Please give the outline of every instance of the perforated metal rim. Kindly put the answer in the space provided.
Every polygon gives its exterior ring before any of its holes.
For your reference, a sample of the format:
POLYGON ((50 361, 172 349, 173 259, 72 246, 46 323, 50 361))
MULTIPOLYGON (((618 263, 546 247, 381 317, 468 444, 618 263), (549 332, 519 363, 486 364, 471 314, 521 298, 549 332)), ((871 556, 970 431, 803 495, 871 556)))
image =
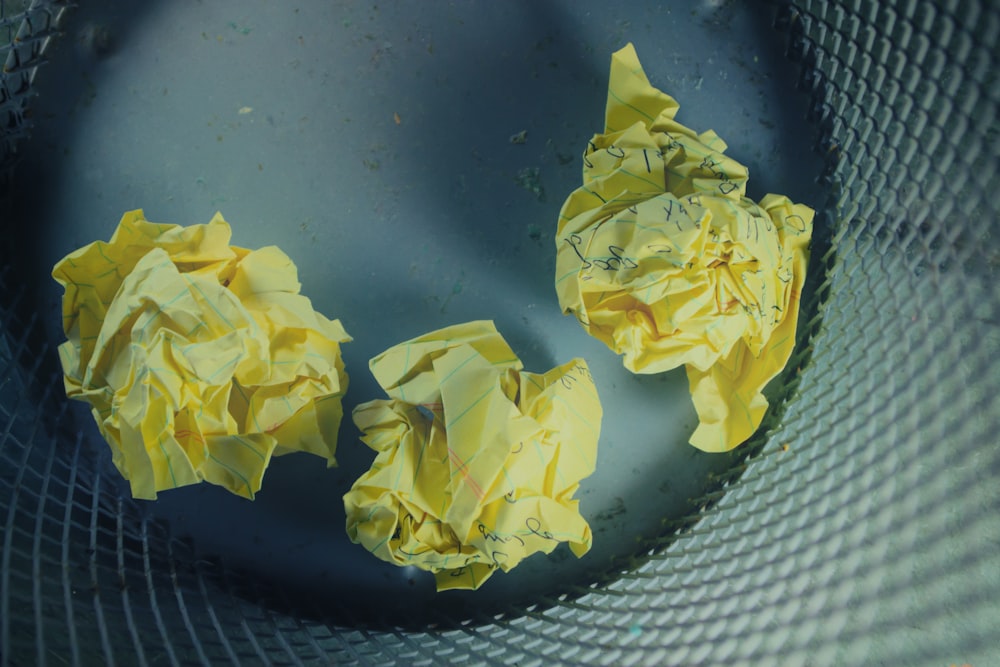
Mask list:
MULTIPOLYGON (((994 287, 998 261, 997 120, 1000 90, 995 84, 1000 13, 987 2, 816 2, 781 4, 778 21, 813 99, 812 118, 824 131, 819 149, 828 156, 827 180, 832 196, 820 222, 832 231, 829 247, 815 249, 817 315, 802 325, 808 339, 791 366, 800 374, 783 416, 772 423, 759 454, 736 470, 725 491, 705 499, 699 522, 662 550, 624 564, 619 576, 584 593, 441 631, 364 630, 310 614, 214 563, 197 561, 188 548, 114 495, 101 465, 82 459, 74 434, 66 432, 58 377, 41 377, 34 321, 9 272, 3 274, 0 416, 0 518, 4 527, 0 576, 0 660, 2 664, 187 663, 546 664, 557 661, 598 664, 746 664, 777 657, 789 664, 855 664, 879 658, 895 664, 986 663, 997 654, 992 624, 1000 597, 998 454, 1000 314, 994 287)), ((6 64, 0 95, 5 170, 29 126, 30 83, 65 3, 0 3, 0 55, 6 64)))

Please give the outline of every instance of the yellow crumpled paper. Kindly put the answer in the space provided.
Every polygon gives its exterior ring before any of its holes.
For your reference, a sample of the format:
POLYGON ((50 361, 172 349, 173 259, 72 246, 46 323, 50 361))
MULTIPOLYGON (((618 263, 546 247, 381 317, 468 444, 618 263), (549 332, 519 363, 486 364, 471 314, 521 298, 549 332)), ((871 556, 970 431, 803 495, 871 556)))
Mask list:
POLYGON ((125 213, 110 242, 96 241, 68 255, 55 266, 52 276, 65 287, 62 324, 68 340, 59 347, 67 396, 90 403, 94 417, 111 449, 115 466, 128 481, 134 498, 155 499, 157 492, 206 480, 252 500, 272 455, 304 450, 326 458, 332 466, 347 379, 340 353, 340 343, 351 340, 341 325, 314 311, 308 298, 300 295, 296 267, 287 255, 274 246, 252 251, 229 245, 232 230, 218 212, 208 224, 185 227, 147 222, 141 209, 125 213))
POLYGON ((400 565, 412 565, 435 573, 437 589, 476 589, 499 568, 507 572, 527 556, 540 551, 549 554, 559 542, 567 542, 578 558, 591 547, 591 531, 572 498, 582 480, 594 471, 602 413, 600 402, 586 363, 578 358, 542 374, 528 373, 490 321, 479 321, 448 327, 400 344, 370 360, 371 371, 391 399, 370 401, 354 409, 353 418, 368 445, 378 453, 369 471, 360 477, 344 497, 349 537, 382 559, 400 565))
POLYGON ((673 120, 680 106, 672 97, 650 86, 631 43, 612 56, 604 133, 593 137, 584 154, 583 185, 565 201, 558 220, 556 286, 562 311, 574 314, 589 333, 623 356, 626 368, 637 373, 659 373, 685 364, 693 400, 700 422, 689 442, 700 449, 714 452, 730 450, 746 440, 760 425, 768 404, 761 390, 785 366, 793 348, 814 210, 770 193, 758 204, 745 196, 748 169, 723 153, 727 145, 711 130, 698 134, 673 120))

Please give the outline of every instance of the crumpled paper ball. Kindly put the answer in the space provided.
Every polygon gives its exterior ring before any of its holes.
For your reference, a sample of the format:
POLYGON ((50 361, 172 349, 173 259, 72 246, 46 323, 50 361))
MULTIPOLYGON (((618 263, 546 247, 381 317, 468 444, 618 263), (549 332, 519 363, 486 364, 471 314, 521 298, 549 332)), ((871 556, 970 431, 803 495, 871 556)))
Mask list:
POLYGON ((556 287, 562 311, 573 314, 588 332, 623 357, 624 366, 634 373, 658 373, 685 365, 699 424, 689 442, 700 449, 715 452, 730 450, 746 440, 759 427, 768 405, 762 389, 785 366, 793 349, 814 211, 785 197, 769 194, 758 204, 746 196, 747 168, 724 154, 727 145, 711 130, 698 134, 675 121, 678 102, 649 84, 631 44, 613 54, 604 133, 594 136, 584 152, 583 185, 568 197, 558 217, 556 287))
POLYGON ((301 450, 325 457, 332 466, 347 380, 339 345, 350 340, 342 325, 314 311, 308 298, 301 296, 296 267, 283 252, 274 246, 252 251, 229 245, 232 230, 219 213, 208 224, 185 227, 148 222, 138 209, 124 215, 110 242, 96 241, 68 255, 55 266, 52 276, 64 286, 63 327, 68 340, 59 347, 67 396, 88 402, 101 432, 111 447, 113 464, 129 482, 134 498, 155 499, 157 492, 206 480, 252 500, 272 455, 301 450))
POLYGON ((378 453, 374 462, 344 497, 349 537, 383 560, 400 565, 412 565, 435 574, 438 589, 478 589, 498 568, 507 571, 535 552, 549 553, 562 541, 579 557, 591 548, 591 530, 573 498, 581 480, 594 471, 602 415, 601 406, 586 363, 578 358, 542 374, 528 373, 491 322, 478 321, 445 328, 395 346, 370 361, 371 371, 391 399, 370 401, 355 408, 352 418, 363 433, 363 441, 378 453))

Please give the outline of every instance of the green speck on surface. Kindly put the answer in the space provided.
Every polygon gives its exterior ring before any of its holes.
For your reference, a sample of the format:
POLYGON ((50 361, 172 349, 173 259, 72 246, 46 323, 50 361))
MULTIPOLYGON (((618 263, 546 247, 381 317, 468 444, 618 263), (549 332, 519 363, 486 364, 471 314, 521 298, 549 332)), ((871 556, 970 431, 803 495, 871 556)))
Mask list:
POLYGON ((534 224, 530 224, 527 226, 529 238, 535 241, 540 241, 542 236, 542 230, 538 225, 534 224))
POLYGON ((534 194, 539 201, 544 201, 545 197, 544 188, 541 182, 540 169, 537 167, 525 167, 517 172, 515 178, 515 182, 523 188, 534 194))
POLYGON ((244 35, 249 35, 252 29, 248 27, 244 26, 239 26, 235 21, 231 21, 227 24, 230 28, 244 35))
MULTIPOLYGON (((461 278, 454 283, 450 294, 441 302, 440 311, 442 313, 446 312, 447 307, 453 297, 461 293, 463 289, 461 278)), ((436 297, 432 298, 439 301, 441 300, 436 297)))
POLYGON ((642 627, 638 624, 634 624, 629 627, 629 633, 633 636, 637 637, 642 635, 643 631, 642 627))
POLYGON ((376 159, 370 160, 366 158, 362 160, 365 167, 372 171, 377 171, 380 167, 380 161, 376 159))
POLYGON ((519 132, 514 134, 509 137, 509 142, 516 145, 521 144, 525 144, 527 140, 527 130, 522 130, 519 132))

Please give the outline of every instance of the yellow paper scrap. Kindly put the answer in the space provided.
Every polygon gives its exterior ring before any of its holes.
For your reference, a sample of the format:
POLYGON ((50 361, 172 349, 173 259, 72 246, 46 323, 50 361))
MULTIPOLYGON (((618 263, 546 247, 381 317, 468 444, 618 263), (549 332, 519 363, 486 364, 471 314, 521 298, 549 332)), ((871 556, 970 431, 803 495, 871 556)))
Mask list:
POLYGON ((698 134, 673 120, 680 106, 672 97, 650 86, 631 44, 613 54, 604 133, 593 137, 584 154, 583 185, 565 201, 558 221, 556 286, 562 311, 574 314, 589 333, 623 356, 625 366, 634 373, 657 373, 685 365, 700 424, 689 441, 700 450, 728 451, 746 440, 761 423, 768 404, 761 390, 785 366, 793 348, 814 210, 770 193, 758 205, 746 196, 747 168, 724 154, 727 145, 712 130, 698 134))
POLYGON ((148 222, 138 209, 124 215, 110 242, 96 241, 68 255, 55 266, 52 276, 64 286, 63 325, 68 340, 59 347, 67 396, 91 403, 93 415, 112 451, 114 464, 130 484, 133 497, 154 500, 157 492, 206 480, 252 500, 272 455, 303 450, 326 458, 332 466, 347 380, 340 354, 340 344, 351 340, 341 325, 314 311, 308 298, 301 295, 295 264, 274 246, 252 251, 229 245, 232 230, 219 213, 208 224, 185 227, 148 222))
POLYGON ((352 415, 367 444, 378 453, 370 470, 360 477, 344 497, 349 537, 382 559, 400 565, 412 565, 435 573, 438 589, 476 589, 498 569, 508 571, 535 552, 549 553, 562 541, 580 558, 591 546, 591 532, 573 497, 582 479, 593 473, 602 415, 600 402, 586 363, 578 358, 542 374, 523 372, 521 363, 490 321, 478 321, 445 328, 394 346, 370 361, 371 370, 390 398, 359 405, 352 415))

